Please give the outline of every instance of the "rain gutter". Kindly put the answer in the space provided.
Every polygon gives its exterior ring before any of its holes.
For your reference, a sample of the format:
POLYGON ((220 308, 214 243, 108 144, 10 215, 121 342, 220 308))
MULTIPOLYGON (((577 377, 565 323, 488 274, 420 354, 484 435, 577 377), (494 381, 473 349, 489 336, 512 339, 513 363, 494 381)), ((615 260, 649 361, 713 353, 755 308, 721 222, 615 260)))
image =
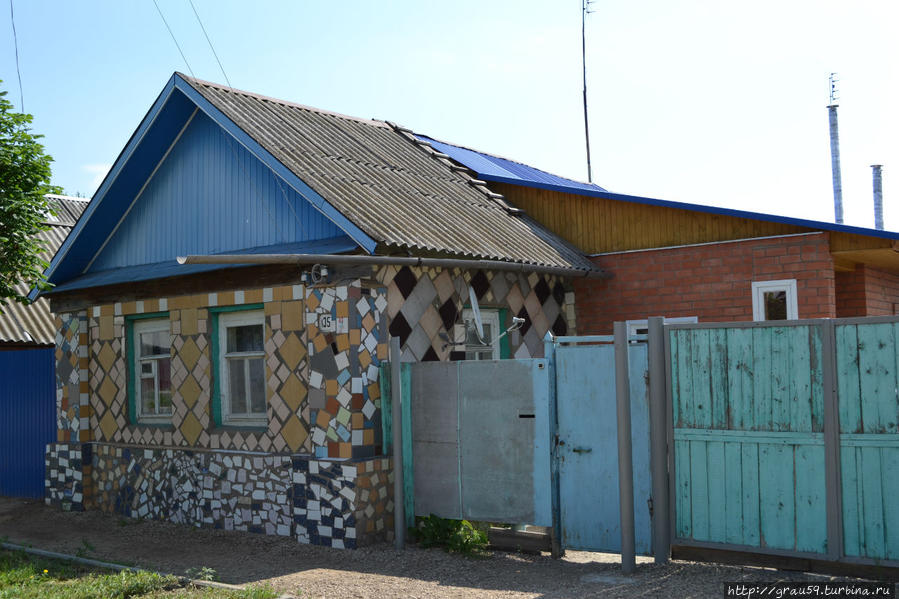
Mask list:
POLYGON ((365 265, 377 266, 382 265, 476 269, 545 274, 567 277, 580 277, 594 279, 604 279, 611 278, 611 274, 604 270, 540 265, 491 260, 474 260, 443 258, 355 255, 303 254, 256 254, 252 255, 236 254, 222 254, 220 255, 197 255, 179 256, 177 260, 179 264, 288 264, 365 265))

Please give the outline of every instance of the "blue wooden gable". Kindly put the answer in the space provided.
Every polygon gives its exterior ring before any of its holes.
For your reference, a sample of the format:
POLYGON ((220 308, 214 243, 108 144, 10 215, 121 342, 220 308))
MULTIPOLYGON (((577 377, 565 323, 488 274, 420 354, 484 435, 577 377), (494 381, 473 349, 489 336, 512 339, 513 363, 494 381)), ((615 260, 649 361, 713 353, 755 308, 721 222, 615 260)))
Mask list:
POLYGON ((48 280, 61 290, 158 277, 160 273, 189 274, 194 268, 173 269, 178 255, 262 251, 267 248, 295 253, 336 253, 361 248, 371 254, 376 242, 286 168, 175 73, 114 164, 86 211, 47 269, 48 280))
POLYGON ((178 255, 219 253, 294 242, 318 240, 342 236, 343 232, 332 222, 299 196, 295 190, 282 181, 263 163, 228 136, 226 132, 202 112, 197 111, 143 190, 124 220, 88 268, 87 272, 167 261, 178 255))

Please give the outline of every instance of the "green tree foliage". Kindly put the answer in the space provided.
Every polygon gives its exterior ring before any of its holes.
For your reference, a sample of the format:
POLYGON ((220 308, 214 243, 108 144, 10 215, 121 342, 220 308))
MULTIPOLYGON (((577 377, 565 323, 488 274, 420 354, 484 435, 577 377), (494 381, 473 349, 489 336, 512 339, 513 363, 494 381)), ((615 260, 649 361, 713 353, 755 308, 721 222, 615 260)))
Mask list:
POLYGON ((28 299, 18 292, 22 290, 21 283, 44 290, 49 287, 42 274, 48 264, 40 255, 45 248, 44 243, 36 235, 49 227, 44 223, 51 208, 44 194, 61 192, 60 188, 50 185, 52 157, 44 153, 44 147, 37 141, 43 136, 31 133, 32 115, 14 112, 12 103, 6 99, 7 91, 0 91, 0 314, 5 301, 10 299, 25 303, 28 299))

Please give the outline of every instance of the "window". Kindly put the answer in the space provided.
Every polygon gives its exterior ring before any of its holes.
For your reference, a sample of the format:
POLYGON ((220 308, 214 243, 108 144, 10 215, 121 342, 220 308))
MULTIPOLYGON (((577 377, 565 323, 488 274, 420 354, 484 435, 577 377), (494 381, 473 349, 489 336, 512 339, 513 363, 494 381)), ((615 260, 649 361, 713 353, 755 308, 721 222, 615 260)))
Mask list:
POLYGON ((138 423, 165 423, 170 421, 172 410, 172 402, 170 354, 171 339, 169 319, 139 320, 134 323, 132 331, 132 347, 135 401, 138 423))
MULTIPOLYGON (((628 337, 633 337, 639 335, 648 335, 648 319, 643 319, 641 320, 630 320, 626 321, 627 327, 628 337)), ((696 323, 698 322, 698 317, 694 316, 690 316, 686 317, 664 317, 664 324, 673 324, 696 323)))
POLYGON ((782 280, 758 282, 752 282, 753 316, 754 321, 771 320, 791 320, 798 319, 797 294, 796 279, 782 280))
POLYGON ((264 338, 264 312, 255 310, 226 313, 219 316, 219 341, 218 346, 221 357, 219 367, 220 379, 222 418, 223 423, 237 425, 267 426, 264 338))
POLYGON ((495 343, 497 335, 501 334, 499 312, 495 310, 480 310, 483 328, 483 339, 479 339, 474 322, 474 312, 470 309, 464 309, 463 314, 463 320, 466 324, 465 355, 465 360, 497 360, 501 357, 499 343, 495 343))

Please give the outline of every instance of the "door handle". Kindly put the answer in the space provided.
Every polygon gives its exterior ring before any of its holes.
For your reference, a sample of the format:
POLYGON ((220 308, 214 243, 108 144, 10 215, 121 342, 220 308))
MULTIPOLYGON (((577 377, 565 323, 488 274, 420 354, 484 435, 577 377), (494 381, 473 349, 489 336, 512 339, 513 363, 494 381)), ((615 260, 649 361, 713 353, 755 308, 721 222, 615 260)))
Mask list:
POLYGON ((592 448, 579 447, 577 447, 571 450, 574 452, 577 453, 588 453, 592 452, 592 448))

